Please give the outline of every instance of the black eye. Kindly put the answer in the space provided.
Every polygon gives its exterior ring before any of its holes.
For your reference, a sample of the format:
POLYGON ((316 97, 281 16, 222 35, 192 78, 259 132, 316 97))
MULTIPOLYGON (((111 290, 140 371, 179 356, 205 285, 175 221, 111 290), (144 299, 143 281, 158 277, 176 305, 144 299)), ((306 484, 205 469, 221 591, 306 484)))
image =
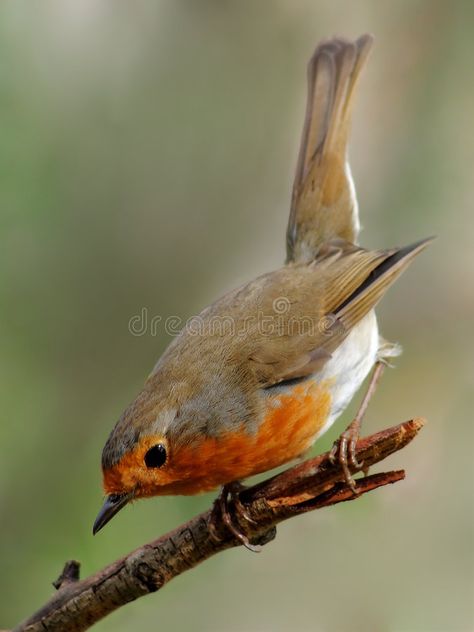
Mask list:
POLYGON ((145 455, 144 459, 145 463, 148 468, 157 468, 162 466, 166 461, 167 455, 165 446, 162 444, 157 444, 148 450, 145 455))

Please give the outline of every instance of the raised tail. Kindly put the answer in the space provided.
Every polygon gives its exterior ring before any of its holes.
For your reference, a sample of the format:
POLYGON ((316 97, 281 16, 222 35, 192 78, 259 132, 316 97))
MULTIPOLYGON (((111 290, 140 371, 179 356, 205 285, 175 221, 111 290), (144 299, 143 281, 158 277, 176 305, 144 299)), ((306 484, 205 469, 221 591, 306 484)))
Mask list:
POLYGON ((341 238, 352 243, 356 243, 359 227, 357 202, 347 157, 347 145, 355 88, 373 42, 372 35, 363 35, 353 43, 337 37, 319 44, 308 65, 308 93, 305 120, 293 189, 291 209, 287 233, 287 261, 310 261, 315 257, 321 244, 335 238, 341 238))

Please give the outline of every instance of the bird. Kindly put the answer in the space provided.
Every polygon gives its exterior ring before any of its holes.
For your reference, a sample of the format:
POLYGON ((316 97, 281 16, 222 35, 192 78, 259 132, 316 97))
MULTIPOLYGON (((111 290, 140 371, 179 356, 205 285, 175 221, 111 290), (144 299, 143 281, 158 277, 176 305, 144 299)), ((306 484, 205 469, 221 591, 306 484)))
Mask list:
MULTIPOLYGON (((427 238, 407 246, 370 250, 358 245, 360 226, 356 195, 348 159, 348 142, 355 92, 373 42, 373 35, 366 34, 353 41, 338 36, 319 43, 309 61, 306 111, 292 192, 286 239, 286 261, 279 269, 263 274, 220 298, 191 320, 168 346, 146 380, 142 390, 122 414, 107 440, 101 457, 105 500, 92 528, 94 535, 131 500, 162 495, 193 495, 221 488, 224 499, 250 477, 302 457, 340 416, 373 368, 374 374, 360 411, 335 443, 329 457, 340 462, 346 483, 355 489, 349 465, 361 468, 354 454, 362 416, 385 364, 400 351, 397 345, 389 343, 380 335, 374 309, 389 287, 430 242, 427 238)), ((251 549, 247 536, 226 520, 235 536, 251 549)))

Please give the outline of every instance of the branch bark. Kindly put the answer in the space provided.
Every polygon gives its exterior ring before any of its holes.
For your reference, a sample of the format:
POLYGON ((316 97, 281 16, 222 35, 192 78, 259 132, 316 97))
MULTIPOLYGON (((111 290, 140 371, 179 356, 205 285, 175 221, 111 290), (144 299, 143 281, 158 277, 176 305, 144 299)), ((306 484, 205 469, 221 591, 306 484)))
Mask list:
MULTIPOLYGON (((74 561, 67 562, 63 572, 54 584, 59 589, 48 602, 27 620, 17 626, 13 632, 78 632, 87 629, 109 613, 131 601, 160 589, 173 578, 219 552, 241 544, 223 523, 219 508, 216 504, 211 508, 169 533, 139 548, 87 578, 79 581, 79 564, 74 561)), ((357 495, 346 485, 339 463, 331 465, 327 453, 297 465, 284 472, 241 492, 238 496, 249 519, 234 507, 233 521, 249 538, 252 544, 265 544, 275 537, 277 523, 306 512, 354 499, 379 487, 402 480, 405 474, 403 470, 370 475, 357 480, 357 495)), ((415 437, 424 424, 424 420, 418 418, 367 437, 358 441, 356 457, 366 467, 371 466, 404 447, 415 437)))

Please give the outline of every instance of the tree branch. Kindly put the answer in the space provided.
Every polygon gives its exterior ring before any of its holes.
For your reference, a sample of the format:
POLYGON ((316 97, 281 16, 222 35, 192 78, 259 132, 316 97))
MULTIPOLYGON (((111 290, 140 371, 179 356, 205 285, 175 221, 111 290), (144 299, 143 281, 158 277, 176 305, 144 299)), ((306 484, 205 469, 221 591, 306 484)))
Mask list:
MULTIPOLYGON (((166 535, 139 548, 87 578, 79 582, 79 564, 73 561, 67 563, 61 575, 54 584, 58 589, 54 596, 39 610, 26 621, 17 626, 13 632, 59 631, 76 632, 85 630, 111 612, 129 602, 159 589, 176 576, 223 550, 240 545, 223 522, 219 507, 216 505, 166 535)), ((357 498, 368 491, 404 479, 404 470, 375 474, 356 480, 357 495, 346 485, 339 463, 331 464, 327 453, 295 466, 284 472, 241 492, 238 497, 248 518, 235 505, 232 514, 233 521, 249 538, 253 544, 265 544, 275 537, 277 523, 306 512, 357 498)), ((356 456, 367 468, 406 446, 417 434, 424 424, 423 419, 415 419, 365 438, 358 442, 356 456)))

